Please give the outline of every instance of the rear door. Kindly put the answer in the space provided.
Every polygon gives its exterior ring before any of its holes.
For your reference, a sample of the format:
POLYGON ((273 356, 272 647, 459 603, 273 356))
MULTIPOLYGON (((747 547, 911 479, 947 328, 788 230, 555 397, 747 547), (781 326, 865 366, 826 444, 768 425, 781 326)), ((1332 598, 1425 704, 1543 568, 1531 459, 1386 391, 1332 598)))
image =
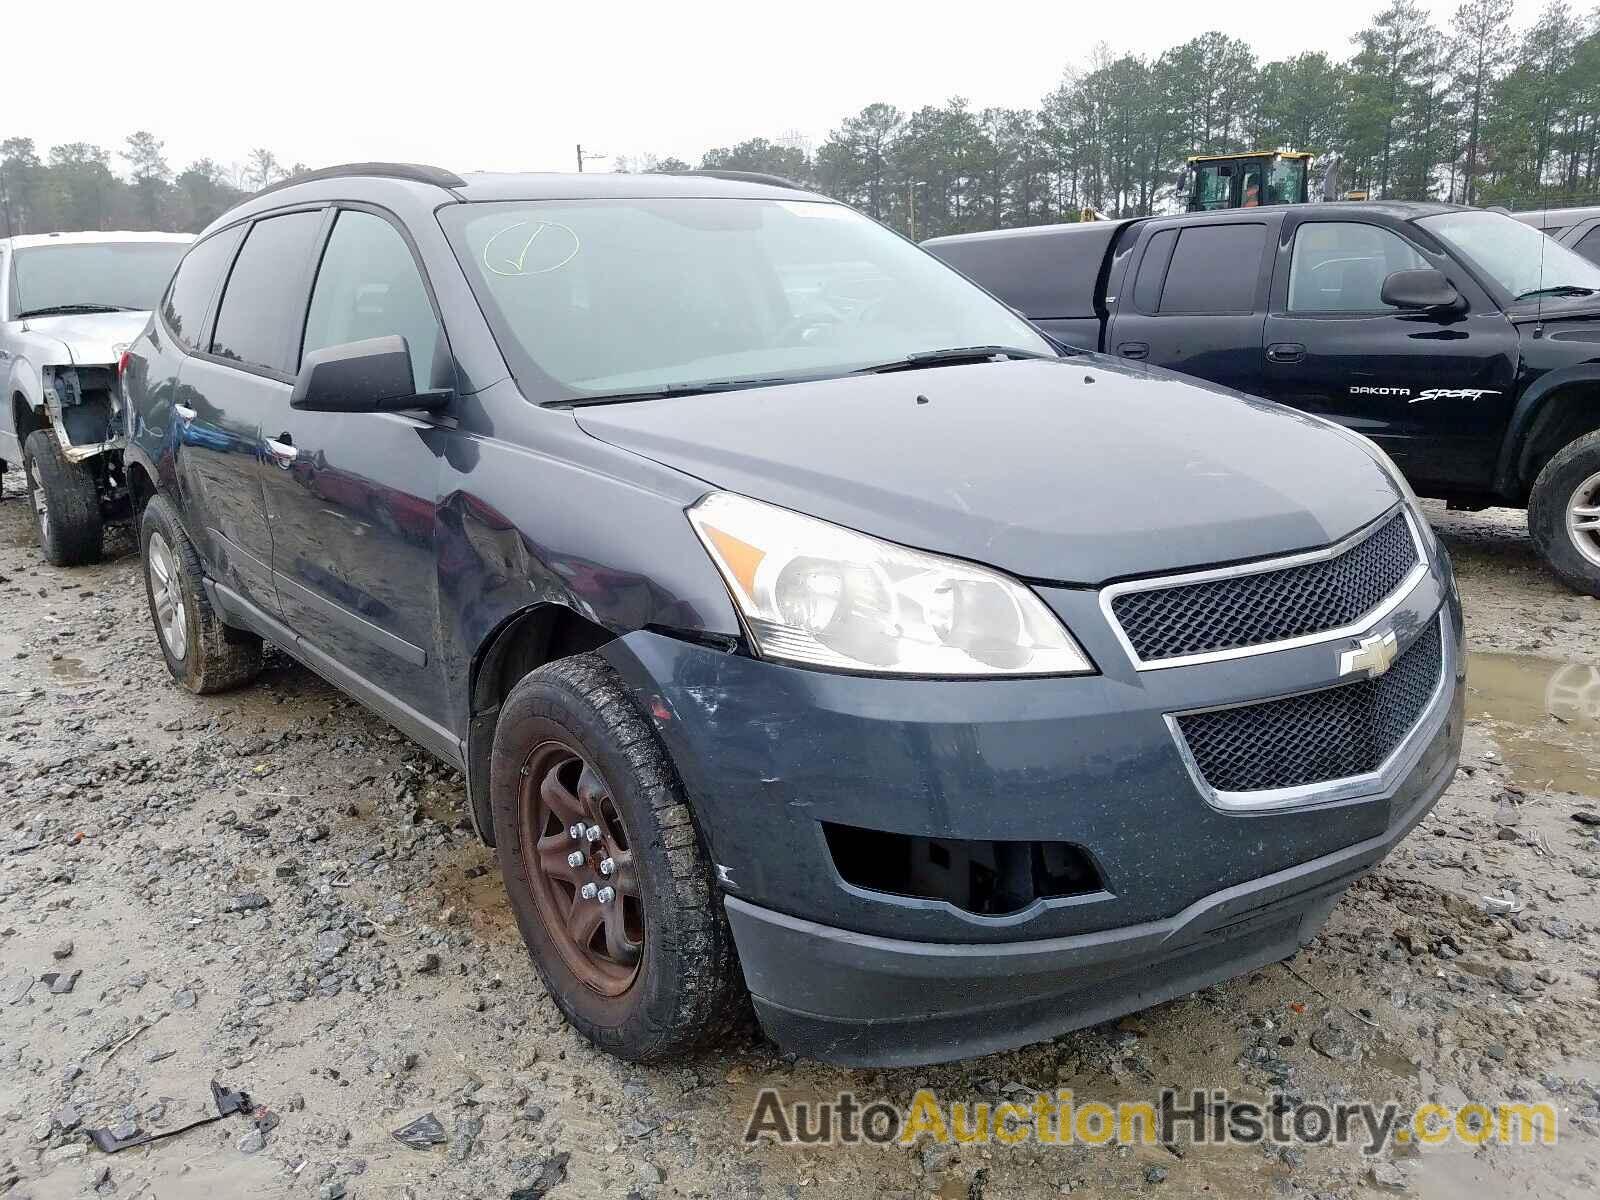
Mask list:
POLYGON ((1290 217, 1276 266, 1262 354, 1267 397, 1339 422, 1378 441, 1413 481, 1458 487, 1489 487, 1512 394, 1516 336, 1510 323, 1468 275, 1405 224, 1390 225, 1366 214, 1331 211, 1290 217), (1385 305, 1380 298, 1384 278, 1397 270, 1441 268, 1468 301, 1467 313, 1403 312, 1385 305))
POLYGON ((1249 219, 1224 218, 1206 222, 1153 222, 1145 231, 1126 285, 1122 287, 1106 348, 1108 353, 1148 362, 1254 394, 1262 385, 1261 340, 1271 268, 1269 245, 1281 222, 1281 213, 1252 213, 1249 219))
POLYGON ((312 248, 324 216, 321 211, 306 210, 257 219, 244 234, 216 306, 216 316, 180 369, 174 401, 179 481, 190 531, 213 576, 232 585, 263 611, 277 615, 279 606, 271 572, 272 542, 262 488, 265 465, 261 421, 280 398, 286 403, 292 384, 291 315, 302 310, 312 248))

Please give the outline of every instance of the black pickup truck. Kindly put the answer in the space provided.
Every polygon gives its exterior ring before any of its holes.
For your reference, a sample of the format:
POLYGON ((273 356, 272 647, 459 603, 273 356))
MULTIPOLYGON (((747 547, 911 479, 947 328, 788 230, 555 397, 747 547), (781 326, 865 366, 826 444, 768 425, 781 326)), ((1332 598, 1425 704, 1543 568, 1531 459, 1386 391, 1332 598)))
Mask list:
POLYGON ((1297 205, 1019 229, 932 239, 925 247, 1000 297, 1062 344, 1162 366, 1329 418, 1372 438, 1390 454, 1418 492, 1466 508, 1526 506, 1532 538, 1555 573, 1577 590, 1600 597, 1600 267, 1504 213, 1439 204, 1365 202, 1297 205))

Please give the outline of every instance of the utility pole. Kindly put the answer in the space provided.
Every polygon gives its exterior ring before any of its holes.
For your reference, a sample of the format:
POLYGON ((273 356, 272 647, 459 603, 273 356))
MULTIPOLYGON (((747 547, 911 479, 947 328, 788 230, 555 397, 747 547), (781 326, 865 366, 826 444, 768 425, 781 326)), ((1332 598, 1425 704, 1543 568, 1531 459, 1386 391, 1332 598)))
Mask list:
POLYGON ((578 172, 582 173, 585 168, 585 162, 589 160, 602 160, 610 156, 603 153, 585 152, 583 145, 579 143, 575 145, 578 172))

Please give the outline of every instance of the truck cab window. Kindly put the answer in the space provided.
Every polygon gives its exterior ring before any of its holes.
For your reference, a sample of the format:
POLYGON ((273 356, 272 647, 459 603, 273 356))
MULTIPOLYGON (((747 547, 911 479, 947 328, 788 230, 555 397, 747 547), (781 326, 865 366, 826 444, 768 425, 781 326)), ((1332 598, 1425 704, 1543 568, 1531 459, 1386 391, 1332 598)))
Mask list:
POLYGON ((1288 309, 1292 312, 1393 312, 1380 298, 1384 278, 1396 271, 1427 268, 1431 265, 1401 237, 1379 226, 1354 222, 1308 222, 1301 225, 1295 235, 1290 271, 1288 309))
POLYGON ((1264 224, 1231 222, 1226 224, 1191 226, 1181 230, 1166 276, 1159 308, 1160 314, 1249 313, 1254 307, 1265 232, 1264 224))

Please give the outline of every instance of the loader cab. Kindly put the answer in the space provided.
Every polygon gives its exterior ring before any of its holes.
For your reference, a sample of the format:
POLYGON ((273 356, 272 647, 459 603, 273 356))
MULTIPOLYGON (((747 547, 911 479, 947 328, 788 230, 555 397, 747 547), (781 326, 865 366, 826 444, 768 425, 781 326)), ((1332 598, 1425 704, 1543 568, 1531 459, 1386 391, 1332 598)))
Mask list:
POLYGON ((1189 157, 1185 191, 1187 212, 1195 212, 1308 202, 1310 153, 1282 151, 1227 155, 1193 156, 1189 157))

